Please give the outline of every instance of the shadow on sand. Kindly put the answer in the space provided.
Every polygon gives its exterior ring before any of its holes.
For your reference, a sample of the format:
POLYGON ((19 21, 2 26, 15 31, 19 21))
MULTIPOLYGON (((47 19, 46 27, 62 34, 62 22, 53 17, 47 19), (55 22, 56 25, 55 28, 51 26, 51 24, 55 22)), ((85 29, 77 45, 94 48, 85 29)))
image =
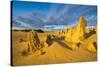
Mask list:
POLYGON ((59 45, 70 50, 72 50, 72 48, 70 47, 65 43, 62 41, 66 38, 63 36, 59 37, 54 35, 49 35, 47 38, 46 43, 49 45, 47 46, 51 46, 54 41, 58 43, 59 43, 59 45))
POLYGON ((72 50, 72 48, 70 47, 65 43, 59 40, 53 40, 56 41, 58 43, 60 44, 58 45, 62 45, 61 46, 70 50, 72 50))
POLYGON ((94 47, 97 49, 97 43, 95 42, 93 42, 94 47))
POLYGON ((85 36, 86 39, 92 35, 97 33, 94 31, 90 31, 90 33, 86 33, 85 36))

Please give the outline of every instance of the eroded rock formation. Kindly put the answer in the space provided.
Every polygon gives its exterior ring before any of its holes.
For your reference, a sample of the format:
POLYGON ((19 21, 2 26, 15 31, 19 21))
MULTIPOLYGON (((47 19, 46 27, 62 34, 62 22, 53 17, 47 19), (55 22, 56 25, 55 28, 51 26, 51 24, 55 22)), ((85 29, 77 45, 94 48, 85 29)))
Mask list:
MULTIPOLYGON (((70 28, 66 30, 65 35, 65 39, 67 42, 71 42, 73 44, 71 45, 73 49, 76 48, 77 45, 76 44, 80 43, 84 43, 85 40, 86 42, 85 35, 86 31, 87 21, 81 16, 78 23, 76 27, 70 28)), ((87 42, 85 43, 86 45, 88 50, 92 51, 93 52, 97 51, 96 50, 92 43, 93 42, 87 42)))

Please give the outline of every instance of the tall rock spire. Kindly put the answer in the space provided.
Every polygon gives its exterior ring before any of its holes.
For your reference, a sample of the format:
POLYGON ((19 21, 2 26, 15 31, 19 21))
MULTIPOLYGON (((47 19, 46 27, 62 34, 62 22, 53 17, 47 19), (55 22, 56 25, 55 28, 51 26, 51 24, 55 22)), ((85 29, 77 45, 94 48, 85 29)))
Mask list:
POLYGON ((74 43, 72 44, 72 48, 75 48, 77 43, 78 43, 84 40, 85 38, 84 34, 85 36, 85 30, 87 23, 87 22, 81 15, 78 23, 76 27, 75 28, 71 28, 66 30, 65 39, 66 41, 74 43))
POLYGON ((76 28, 78 36, 79 36, 79 39, 84 39, 85 31, 85 29, 87 25, 87 21, 81 16, 80 17, 78 24, 76 28))

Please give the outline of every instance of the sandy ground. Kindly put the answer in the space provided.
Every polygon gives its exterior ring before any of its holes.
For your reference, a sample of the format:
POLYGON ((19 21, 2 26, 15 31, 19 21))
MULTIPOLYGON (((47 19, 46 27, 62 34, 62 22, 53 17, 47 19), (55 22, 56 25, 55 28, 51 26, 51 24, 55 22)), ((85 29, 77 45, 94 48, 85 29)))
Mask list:
MULTIPOLYGON (((53 42, 52 40, 51 43, 48 47, 44 47, 41 49, 37 51, 30 55, 24 55, 26 56, 22 55, 22 51, 26 49, 24 48, 26 48, 28 43, 27 40, 27 32, 16 31, 12 31, 12 49, 11 47, 12 51, 12 59, 13 65, 29 65, 44 64, 49 64, 60 63, 64 63, 77 62, 92 61, 96 61, 97 59, 97 53, 93 53, 89 51, 86 49, 86 45, 84 44, 80 44, 80 47, 76 49, 72 50, 70 47, 70 43, 69 43, 62 39, 63 40, 57 39, 56 38, 53 42), (23 39, 22 40, 22 41, 19 40, 23 39)), ((40 41, 45 41, 46 39, 46 35, 49 34, 53 34, 53 35, 55 34, 59 36, 61 36, 56 32, 48 32, 43 33, 38 33, 38 34, 40 41)), ((96 34, 93 34, 87 38, 87 40, 94 41, 96 41, 96 34)), ((44 45, 47 45, 45 42, 44 45)))

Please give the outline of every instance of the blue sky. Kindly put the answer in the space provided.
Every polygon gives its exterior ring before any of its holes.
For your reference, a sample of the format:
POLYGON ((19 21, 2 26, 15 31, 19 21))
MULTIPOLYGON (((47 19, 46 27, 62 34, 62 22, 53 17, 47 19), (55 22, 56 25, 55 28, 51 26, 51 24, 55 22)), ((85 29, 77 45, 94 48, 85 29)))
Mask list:
POLYGON ((12 16, 13 21, 12 24, 13 22, 13 27, 18 27, 33 28, 43 28, 47 27, 51 28, 53 26, 62 26, 64 28, 63 26, 73 26, 77 24, 79 20, 79 17, 82 16, 88 21, 88 26, 95 26, 97 23, 97 8, 96 6, 88 5, 79 5, 65 4, 49 3, 38 2, 34 2, 18 1, 13 1, 12 6, 12 10, 13 18, 12 16))

